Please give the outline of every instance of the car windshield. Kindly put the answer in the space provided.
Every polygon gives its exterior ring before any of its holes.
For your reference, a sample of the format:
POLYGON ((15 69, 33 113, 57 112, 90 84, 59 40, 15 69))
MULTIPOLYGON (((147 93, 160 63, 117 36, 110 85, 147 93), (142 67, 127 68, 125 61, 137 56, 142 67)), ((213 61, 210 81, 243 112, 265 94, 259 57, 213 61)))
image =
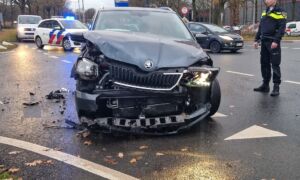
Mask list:
POLYGON ((291 24, 287 26, 289 27, 287 28, 296 28, 296 24, 291 24))
POLYGON ((218 26, 209 24, 202 24, 205 26, 211 31, 215 33, 228 33, 228 31, 218 26))
POLYGON ((163 36, 171 38, 176 39, 192 40, 193 39, 191 35, 184 24, 177 15, 173 13, 141 11, 105 11, 100 14, 93 29, 98 30, 108 30, 113 31, 132 32, 145 33, 153 35, 163 36))
POLYGON ((18 24, 38 24, 39 22, 40 20, 41 22, 42 18, 38 16, 19 16, 18 20, 18 24))
POLYGON ((87 27, 79 21, 77 20, 60 20, 60 22, 63 26, 65 29, 87 29, 87 27))

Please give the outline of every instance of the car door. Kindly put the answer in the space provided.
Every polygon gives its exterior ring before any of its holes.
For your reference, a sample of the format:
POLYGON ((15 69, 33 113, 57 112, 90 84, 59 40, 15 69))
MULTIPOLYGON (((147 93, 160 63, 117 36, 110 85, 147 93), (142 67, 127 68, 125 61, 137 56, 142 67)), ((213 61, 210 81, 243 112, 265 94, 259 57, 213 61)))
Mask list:
POLYGON ((207 28, 206 28, 203 26, 199 24, 194 23, 190 23, 192 24, 189 24, 189 27, 192 33, 193 33, 196 38, 198 43, 200 44, 202 48, 208 48, 208 44, 209 38, 207 35, 207 28))
POLYGON ((41 33, 40 33, 41 35, 41 39, 42 37, 43 44, 49 44, 49 35, 52 29, 52 25, 51 20, 47 20, 45 21, 44 21, 41 28, 42 28, 41 33))

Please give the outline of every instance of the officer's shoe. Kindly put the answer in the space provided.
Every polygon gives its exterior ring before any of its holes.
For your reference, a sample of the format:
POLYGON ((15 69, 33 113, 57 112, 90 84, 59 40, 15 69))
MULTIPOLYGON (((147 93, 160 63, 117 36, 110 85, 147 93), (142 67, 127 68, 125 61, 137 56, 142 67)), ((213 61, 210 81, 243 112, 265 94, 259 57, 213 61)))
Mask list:
POLYGON ((272 93, 270 95, 274 97, 277 96, 279 96, 280 92, 279 93, 280 87, 279 89, 279 84, 274 84, 274 87, 272 93))
POLYGON ((270 90, 269 84, 265 83, 262 84, 262 85, 257 88, 254 88, 254 91, 259 92, 261 92, 268 93, 270 90))

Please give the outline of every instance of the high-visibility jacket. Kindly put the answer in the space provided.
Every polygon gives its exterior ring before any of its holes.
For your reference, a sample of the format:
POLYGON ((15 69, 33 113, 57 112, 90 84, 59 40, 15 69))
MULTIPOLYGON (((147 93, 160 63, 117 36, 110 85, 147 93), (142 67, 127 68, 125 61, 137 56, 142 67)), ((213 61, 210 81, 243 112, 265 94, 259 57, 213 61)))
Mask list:
POLYGON ((262 14, 258 31, 256 35, 255 40, 256 42, 262 39, 270 39, 278 43, 280 42, 285 33, 286 23, 287 16, 286 12, 279 7, 277 6, 275 6, 271 11, 268 7, 265 12, 264 10, 262 13, 262 14))

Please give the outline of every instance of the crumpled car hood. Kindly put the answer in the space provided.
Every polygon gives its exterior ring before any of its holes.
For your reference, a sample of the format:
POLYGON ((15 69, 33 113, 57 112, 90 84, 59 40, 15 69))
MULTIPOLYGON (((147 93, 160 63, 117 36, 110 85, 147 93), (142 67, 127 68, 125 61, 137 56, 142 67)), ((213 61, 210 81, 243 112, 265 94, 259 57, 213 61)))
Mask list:
POLYGON ((208 57, 208 56, 196 42, 192 41, 178 41, 158 36, 151 35, 139 33, 118 32, 114 31, 95 31, 91 32, 86 32, 83 37, 98 47, 101 52, 107 57, 121 62, 127 63, 138 66, 141 69, 147 71, 152 71, 163 68, 188 67, 198 61, 208 57), (148 59, 153 62, 153 67, 149 69, 145 68, 145 63, 148 59))

